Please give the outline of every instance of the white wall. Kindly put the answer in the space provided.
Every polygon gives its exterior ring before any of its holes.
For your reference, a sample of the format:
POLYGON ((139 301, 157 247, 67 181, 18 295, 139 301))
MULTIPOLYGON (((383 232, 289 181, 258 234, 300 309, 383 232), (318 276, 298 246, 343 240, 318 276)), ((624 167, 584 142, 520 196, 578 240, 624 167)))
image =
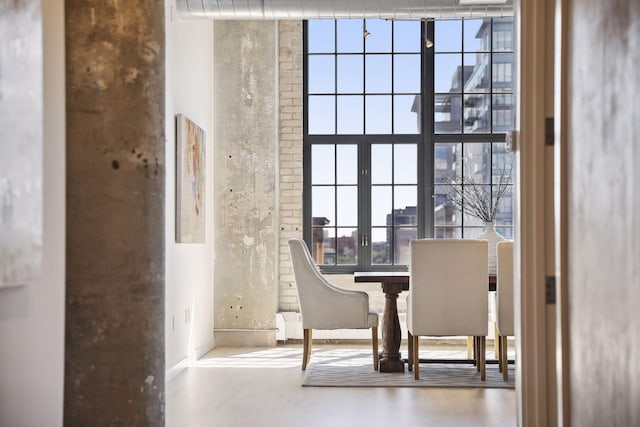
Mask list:
POLYGON ((65 231, 65 151, 64 24, 64 0, 42 1, 44 69, 43 92, 44 97, 43 158, 43 280, 25 287, 0 290, 0 393, 0 425, 16 427, 27 426, 61 426, 63 409, 64 353, 65 231))
POLYGON ((165 4, 166 10, 166 150, 166 304, 165 325, 167 381, 171 379, 188 360, 197 358, 213 347, 213 264, 214 260, 213 225, 213 87, 213 20, 182 20, 176 14, 175 0, 167 0, 165 4), (206 244, 175 244, 175 158, 175 114, 184 114, 206 131, 206 244), (190 310, 190 322, 186 318, 185 310, 190 310))

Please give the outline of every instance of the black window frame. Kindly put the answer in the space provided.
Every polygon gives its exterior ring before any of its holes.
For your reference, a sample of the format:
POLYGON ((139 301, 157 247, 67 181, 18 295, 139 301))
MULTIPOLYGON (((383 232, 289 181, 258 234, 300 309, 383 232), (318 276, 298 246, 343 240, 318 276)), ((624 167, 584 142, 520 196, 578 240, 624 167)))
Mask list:
MULTIPOLYGON (((308 78, 308 20, 303 23, 303 238, 311 249, 312 245, 313 221, 311 209, 311 153, 312 145, 321 144, 356 144, 358 148, 358 255, 357 264, 318 265, 323 273, 350 274, 356 271, 407 271, 407 265, 381 264, 371 264, 371 247, 367 242, 371 229, 371 185, 369 171, 371 159, 371 145, 381 143, 390 144, 415 143, 417 147, 418 162, 417 169, 418 176, 417 189, 417 238, 434 237, 434 198, 435 178, 434 174, 435 148, 437 143, 484 143, 490 143, 492 160, 494 143, 505 143, 505 133, 494 133, 492 128, 487 134, 464 133, 464 123, 460 133, 452 134, 435 133, 434 103, 436 94, 434 85, 435 49, 421 42, 421 80, 420 99, 422 116, 420 134, 399 134, 369 135, 364 128, 362 134, 338 134, 326 135, 310 135, 308 131, 308 101, 309 97, 308 78)), ((434 19, 421 20, 421 40, 432 40, 437 43, 434 37, 434 19)), ((488 69, 490 81, 493 85, 492 66, 488 69)), ((488 93, 491 104, 493 104, 493 93, 491 87, 488 93)), ((337 21, 336 19, 334 43, 338 44, 337 35, 337 21)), ((494 54, 494 44, 491 40, 489 54, 494 54)), ((459 227, 464 231, 464 221, 459 227)), ((490 119, 493 124, 493 108, 490 119)), ((465 53, 463 44, 461 54, 465 53)), ((337 57, 337 48, 333 54, 337 57)), ((493 19, 491 31, 493 35, 493 19)), ((365 59, 368 52, 364 51, 365 59)))

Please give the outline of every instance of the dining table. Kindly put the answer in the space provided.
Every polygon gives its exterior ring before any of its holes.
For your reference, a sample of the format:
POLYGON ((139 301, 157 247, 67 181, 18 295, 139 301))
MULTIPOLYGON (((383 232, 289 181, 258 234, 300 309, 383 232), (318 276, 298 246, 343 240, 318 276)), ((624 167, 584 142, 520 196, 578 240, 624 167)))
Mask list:
MULTIPOLYGON (((383 350, 379 362, 379 371, 388 373, 399 372, 404 372, 404 367, 405 361, 401 358, 400 347, 402 338, 397 306, 397 301, 399 294, 403 291, 408 291, 410 286, 410 273, 407 271, 369 271, 365 272, 354 272, 354 281, 357 283, 380 283, 385 297, 385 303, 382 327, 382 338, 383 350)), ((488 274, 488 291, 496 291, 496 274, 488 274)))

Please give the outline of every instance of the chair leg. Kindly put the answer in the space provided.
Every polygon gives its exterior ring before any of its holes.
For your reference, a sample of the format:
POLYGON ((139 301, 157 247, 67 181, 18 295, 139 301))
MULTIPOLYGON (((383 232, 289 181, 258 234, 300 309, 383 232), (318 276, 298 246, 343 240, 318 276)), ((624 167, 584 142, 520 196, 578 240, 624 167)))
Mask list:
POLYGON ((475 361, 475 349, 474 345, 475 345, 474 337, 470 336, 467 336, 467 356, 468 360, 473 358, 475 361))
POLYGON ((508 354, 507 349, 508 351, 507 337, 506 336, 502 337, 501 336, 502 357, 503 375, 503 379, 504 381, 508 381, 508 354))
POLYGON ((419 380, 419 355, 418 357, 419 351, 419 336, 413 336, 413 351, 414 373, 414 378, 415 380, 419 380))
POLYGON ((494 340, 498 345, 498 353, 497 355, 499 372, 503 372, 502 357, 502 337, 496 333, 494 340))
POLYGON ((408 370, 411 371, 413 370, 413 337, 411 333, 412 332, 408 332, 408 370))
POLYGON ((499 349, 499 345, 500 345, 498 337, 499 337, 497 326, 497 322, 494 322, 494 349, 495 359, 499 359, 500 350, 499 349))
POLYGON ((372 327, 372 337, 373 355, 374 371, 378 371, 379 369, 379 363, 378 342, 378 328, 376 327, 372 327))
POLYGON ((477 371, 480 372, 480 356, 481 352, 480 345, 480 338, 476 336, 475 338, 474 336, 474 361, 477 371))
POLYGON ((483 337, 479 337, 480 345, 479 344, 480 350, 480 354, 479 356, 481 368, 480 370, 481 376, 481 381, 485 381, 486 379, 486 336, 481 336, 483 337))
POLYGON ((312 329, 303 329, 303 354, 302 371, 306 370, 306 369, 310 356, 312 344, 312 329))

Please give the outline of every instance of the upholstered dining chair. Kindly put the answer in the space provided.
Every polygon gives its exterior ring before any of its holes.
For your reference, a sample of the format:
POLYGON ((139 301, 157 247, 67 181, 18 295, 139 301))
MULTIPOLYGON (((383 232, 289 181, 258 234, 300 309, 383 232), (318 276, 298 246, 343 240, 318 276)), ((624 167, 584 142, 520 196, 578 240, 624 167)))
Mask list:
POLYGON ((504 241, 497 244, 497 270, 496 293, 496 311, 495 315, 498 344, 498 350, 499 368, 503 375, 503 380, 508 381, 508 360, 507 355, 508 349, 507 336, 514 336, 514 296, 513 291, 514 283, 513 254, 513 241, 504 241))
POLYGON ((312 344, 312 330, 353 329, 372 329, 372 338, 374 370, 378 370, 378 314, 369 308, 369 296, 366 292, 342 289, 332 284, 326 280, 317 267, 303 239, 292 239, 288 241, 292 261, 302 319, 303 333, 303 355, 302 370, 306 369, 310 357, 312 344))
POLYGON ((407 303, 407 326, 409 334, 409 363, 413 364, 414 378, 419 380, 419 336, 472 336, 474 341, 476 364, 482 380, 486 380, 485 348, 488 329, 488 304, 487 291, 488 269, 488 245, 486 240, 458 239, 419 239, 410 242, 410 288, 407 303))

